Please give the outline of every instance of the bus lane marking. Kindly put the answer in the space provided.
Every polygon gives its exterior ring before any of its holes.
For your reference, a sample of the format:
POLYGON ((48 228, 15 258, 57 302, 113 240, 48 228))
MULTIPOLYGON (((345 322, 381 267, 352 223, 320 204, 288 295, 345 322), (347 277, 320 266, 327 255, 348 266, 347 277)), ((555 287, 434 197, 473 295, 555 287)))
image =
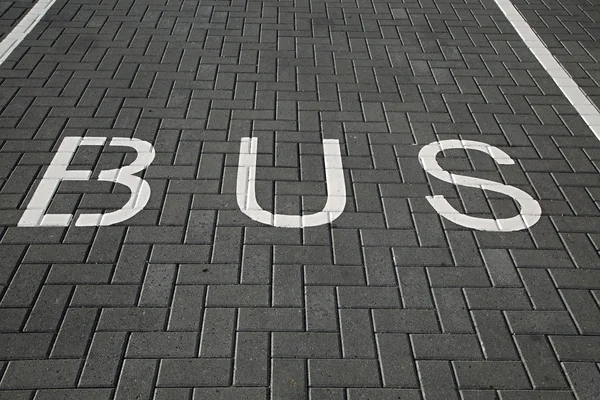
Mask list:
MULTIPOLYGON (((68 226, 71 222, 73 214, 46 214, 48 207, 62 180, 86 181, 91 179, 92 171, 88 170, 67 170, 78 147, 83 146, 103 146, 106 141, 106 137, 65 137, 41 180, 18 223, 18 227, 31 227, 50 226, 55 227, 68 226)), ((134 216, 146 206, 151 194, 151 190, 147 181, 134 175, 148 167, 154 159, 155 153, 153 146, 144 140, 116 137, 110 141, 110 146, 128 147, 134 149, 137 154, 136 158, 131 164, 114 169, 101 171, 97 180, 119 183, 128 187, 132 193, 126 204, 116 211, 104 213, 86 213, 80 214, 74 226, 107 226, 122 222, 134 216)))
POLYGON ((274 214, 263 209, 257 202, 255 189, 256 175, 256 163, 258 143, 258 138, 242 137, 240 146, 236 192, 237 203, 240 209, 245 215, 258 222, 276 227, 297 228, 312 227, 330 223, 336 219, 343 213, 346 203, 346 191, 340 147, 338 139, 323 139, 323 147, 327 192, 327 201, 322 211, 313 214, 297 215, 274 214))
POLYGON ((473 217, 461 213, 452 206, 443 195, 425 196, 429 203, 441 216, 461 226, 482 231, 509 232, 527 229, 538 222, 542 212, 540 204, 527 193, 520 189, 513 186, 484 179, 450 173, 444 170, 436 160, 436 156, 442 151, 454 149, 467 149, 480 151, 492 157, 498 165, 514 165, 515 163, 510 156, 498 148, 485 143, 468 140, 445 140, 438 142, 432 142, 421 149, 418 156, 420 164, 427 173, 447 183, 496 192, 509 196, 519 205, 520 210, 519 215, 508 218, 487 218, 473 217))

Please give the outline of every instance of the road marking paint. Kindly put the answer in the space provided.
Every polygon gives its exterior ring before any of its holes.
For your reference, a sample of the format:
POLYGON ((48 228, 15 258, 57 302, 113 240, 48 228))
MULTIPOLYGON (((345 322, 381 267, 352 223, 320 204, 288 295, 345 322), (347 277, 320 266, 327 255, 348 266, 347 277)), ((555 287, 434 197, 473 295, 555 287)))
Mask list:
POLYGON ((263 210, 257 201, 255 191, 258 138, 243 137, 241 140, 239 158, 236 193, 238 206, 242 212, 255 221, 276 227, 295 228, 311 227, 330 223, 336 219, 343 213, 346 202, 346 190, 339 141, 335 139, 323 139, 324 162, 326 175, 327 195, 327 200, 323 210, 317 213, 306 215, 292 215, 276 214, 263 210))
POLYGON ((596 137, 600 140, 600 111, 594 103, 590 101, 583 90, 579 87, 566 70, 551 53, 543 42, 537 35, 515 7, 510 0, 495 0, 496 3, 530 50, 557 85, 565 96, 577 111, 596 137))
MULTIPOLYGON (((27 206, 18 224, 21 227, 58 226, 69 226, 73 214, 46 214, 47 209, 61 181, 66 180, 89 180, 93 171, 87 170, 67 170, 70 163, 76 151, 79 146, 102 146, 106 142, 106 137, 65 137, 27 206)), ((111 146, 123 146, 133 148, 138 155, 132 164, 115 169, 102 171, 97 180, 119 183, 128 187, 131 191, 131 195, 127 203, 118 210, 106 213, 95 213, 81 214, 76 222, 75 226, 108 226, 124 221, 132 217, 144 208, 150 197, 151 192, 149 184, 144 180, 134 175, 148 167, 154 159, 155 154, 154 149, 150 143, 138 139, 120 138, 113 138, 110 143, 111 146)))
POLYGON ((57 0, 39 0, 32 8, 19 22, 5 38, 0 43, 0 66, 9 57, 12 52, 30 32, 37 24, 55 2, 57 0))
POLYGON ((529 228, 539 221, 541 214, 540 204, 527 193, 516 187, 484 179, 465 176, 447 172, 439 165, 436 159, 437 154, 443 150, 456 149, 470 149, 483 152, 491 156, 500 165, 511 165, 515 163, 510 156, 498 148, 481 142, 466 140, 446 140, 438 142, 433 142, 423 147, 419 153, 419 162, 426 172, 445 182, 500 193, 511 197, 519 204, 520 214, 509 218, 493 219, 474 217, 463 214, 454 208, 442 195, 426 196, 426 198, 434 209, 443 217, 459 225, 469 228, 483 231, 508 232, 521 230, 529 228))

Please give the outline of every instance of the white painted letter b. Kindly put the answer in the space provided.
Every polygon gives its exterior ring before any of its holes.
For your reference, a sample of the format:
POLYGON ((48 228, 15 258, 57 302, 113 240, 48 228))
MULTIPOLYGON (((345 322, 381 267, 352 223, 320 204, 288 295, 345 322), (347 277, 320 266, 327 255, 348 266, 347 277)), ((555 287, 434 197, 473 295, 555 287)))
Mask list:
MULTIPOLYGON (((18 224, 19 227, 62 226, 69 226, 73 214, 46 214, 47 209, 61 181, 66 180, 89 180, 92 172, 88 170, 66 170, 79 146, 102 146, 106 142, 106 137, 65 137, 30 201, 18 224)), ((109 144, 113 146, 123 146, 133 148, 137 153, 137 157, 132 164, 120 168, 103 171, 99 174, 98 180, 120 183, 128 187, 131 191, 131 195, 128 201, 121 209, 106 213, 81 214, 76 222, 75 226, 104 226, 116 224, 132 217, 144 208, 149 199, 151 191, 148 182, 132 174, 142 171, 150 165, 155 155, 154 149, 150 143, 138 139, 120 138, 113 138, 109 144)))

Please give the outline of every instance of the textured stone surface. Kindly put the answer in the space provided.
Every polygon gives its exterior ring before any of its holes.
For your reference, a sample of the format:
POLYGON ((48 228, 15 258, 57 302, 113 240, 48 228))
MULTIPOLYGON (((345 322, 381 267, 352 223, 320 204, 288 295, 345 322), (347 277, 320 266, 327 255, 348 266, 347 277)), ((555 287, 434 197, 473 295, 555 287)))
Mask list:
MULTIPOLYGON (((443 399, 598 399, 600 376, 600 144, 525 45, 493 1, 442 0, 438 1, 212 0, 58 0, 0 68, 0 399, 443 399), (155 161, 141 174, 153 191, 144 211, 113 227, 21 228, 16 225, 63 138, 67 136, 129 137, 149 141, 157 151, 155 161), (425 144, 444 139, 476 140, 499 147, 517 162, 500 166, 479 151, 448 151, 437 159, 445 170, 519 187, 541 203, 541 220, 527 231, 500 233, 470 230, 441 218, 424 197, 443 194, 459 211, 484 218, 513 216, 518 209, 510 198, 493 192, 441 182, 423 172, 416 155, 425 144), (265 210, 290 214, 321 210, 326 194, 321 138, 340 140, 347 195, 346 210, 333 224, 301 229, 273 228, 251 220, 238 209, 235 196, 239 142, 243 136, 258 137, 257 200, 265 210)), ((514 0, 515 6, 594 103, 600 105, 600 6, 585 1, 514 0)), ((94 180, 100 172, 131 162, 130 148, 79 147, 69 168, 93 170, 92 181, 62 181, 48 211, 55 213, 113 211, 127 202, 127 188, 94 180)), ((0 3, 0 41, 34 4, 27 0, 0 3)))

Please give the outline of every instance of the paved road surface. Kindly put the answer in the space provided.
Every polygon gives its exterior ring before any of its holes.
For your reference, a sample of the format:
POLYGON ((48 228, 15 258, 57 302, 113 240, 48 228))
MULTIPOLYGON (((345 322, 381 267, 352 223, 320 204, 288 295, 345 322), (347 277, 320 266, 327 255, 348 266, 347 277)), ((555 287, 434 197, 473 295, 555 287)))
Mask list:
POLYGON ((600 400, 600 141, 593 133, 600 103, 600 4, 595 0, 511 0, 535 35, 524 42, 512 23, 518 17, 505 14, 493 0, 264 0, 19 0, 0 3, 0 51, 6 56, 0 68, 0 399, 94 399, 453 400, 600 400), (561 65, 547 70, 534 54, 542 42, 561 65))

